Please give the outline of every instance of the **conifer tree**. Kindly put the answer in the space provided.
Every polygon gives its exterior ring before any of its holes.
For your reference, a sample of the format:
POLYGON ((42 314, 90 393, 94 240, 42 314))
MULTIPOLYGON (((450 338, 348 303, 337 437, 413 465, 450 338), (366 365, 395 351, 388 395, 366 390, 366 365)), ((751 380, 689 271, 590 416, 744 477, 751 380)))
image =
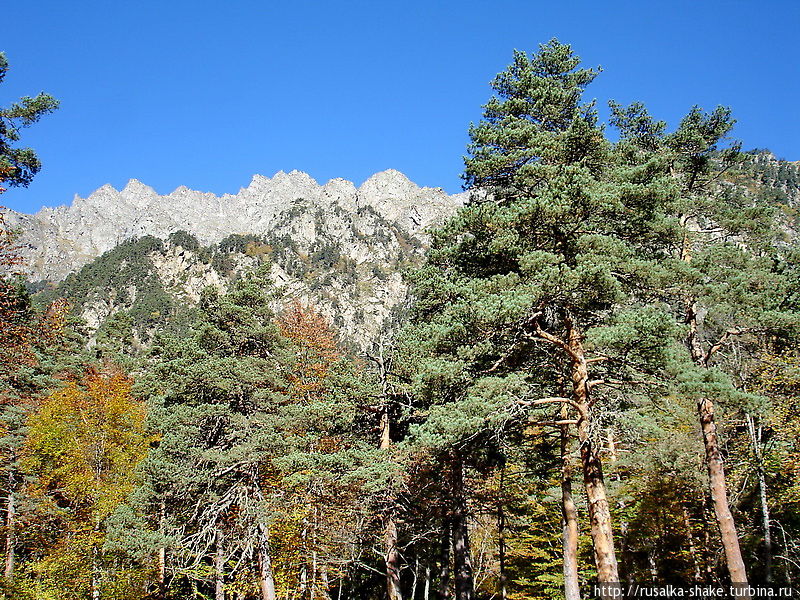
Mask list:
POLYGON ((437 385, 442 393, 476 397, 475 388, 493 386, 494 413, 569 406, 569 418, 555 417, 557 424, 576 425, 599 582, 610 583, 619 581, 609 506, 604 482, 595 416, 599 403, 618 394, 616 390, 627 381, 643 380, 665 361, 674 328, 667 313, 658 306, 647 306, 645 290, 652 290, 661 270, 657 263, 676 234, 665 213, 674 196, 650 156, 628 155, 606 142, 591 104, 581 104, 582 92, 598 72, 581 68, 570 47, 553 40, 533 56, 515 51, 514 62, 492 82, 497 95, 484 106, 484 120, 470 128, 470 155, 466 159, 465 181, 474 192, 468 205, 435 236, 427 264, 414 278, 418 343, 432 358, 419 377, 440 379, 437 385))
MULTIPOLYGON (((163 553, 166 561, 163 577, 173 574, 175 591, 201 583, 222 599, 230 586, 259 584, 261 598, 273 600, 275 584, 271 567, 270 528, 273 503, 265 478, 264 459, 283 452, 274 420, 285 386, 280 367, 285 344, 280 337, 260 276, 250 276, 240 281, 230 293, 222 296, 212 289, 204 293, 193 330, 187 340, 164 336, 153 348, 154 363, 142 389, 151 396, 151 419, 161 439, 144 464, 145 484, 132 498, 131 507, 117 513, 116 542, 135 555, 163 553), (142 540, 150 543, 137 549, 142 540)), ((161 581, 162 593, 166 593, 167 581, 161 581)))
MULTIPOLYGON (((16 148, 14 144, 20 140, 20 129, 30 126, 39 120, 43 115, 53 112, 58 106, 60 102, 43 92, 34 97, 23 97, 17 102, 6 108, 0 108, 0 193, 5 190, 3 186, 28 186, 32 179, 41 168, 41 163, 33 150, 29 148, 16 148)), ((4 80, 9 69, 9 64, 4 53, 0 52, 0 84, 4 80)))
POLYGON ((142 466, 145 482, 113 517, 114 544, 145 562, 159 560, 161 597, 180 597, 195 588, 223 599, 228 593, 255 594, 264 600, 293 593, 324 596, 337 583, 342 587, 351 561, 346 558, 364 532, 357 527, 368 518, 361 488, 367 481, 378 486, 380 466, 364 432, 359 430, 359 402, 367 394, 350 361, 338 350, 333 332, 322 317, 311 309, 295 303, 278 319, 269 307, 274 298, 264 271, 242 277, 227 294, 206 290, 187 338, 163 335, 153 348, 141 390, 151 398, 150 418, 161 438, 142 466))
POLYGON ((612 103, 613 120, 630 151, 660 155, 661 168, 668 172, 678 200, 674 206, 674 216, 679 224, 679 239, 663 266, 668 273, 660 297, 669 303, 685 331, 682 338, 689 356, 672 370, 678 392, 696 400, 706 459, 711 496, 731 582, 747 584, 747 574, 728 497, 725 469, 714 408, 721 402, 735 408, 761 401, 745 393, 740 364, 755 361, 761 353, 797 337, 797 245, 786 237, 786 219, 772 202, 728 182, 736 180, 742 160, 738 145, 727 140, 734 122, 729 109, 720 106, 709 114, 694 106, 673 133, 665 133, 664 123, 654 121, 640 103, 623 108, 612 103), (740 365, 735 368, 725 356, 735 343, 740 365))

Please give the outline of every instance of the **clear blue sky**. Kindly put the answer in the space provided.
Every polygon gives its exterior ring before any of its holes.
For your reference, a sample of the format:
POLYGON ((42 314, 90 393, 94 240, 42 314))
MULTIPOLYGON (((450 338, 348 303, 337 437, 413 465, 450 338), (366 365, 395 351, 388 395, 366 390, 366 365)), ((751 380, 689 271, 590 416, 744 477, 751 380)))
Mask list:
POLYGON ((45 166, 29 189, 12 189, 0 198, 0 203, 26 212, 70 202, 74 194, 85 196, 106 182, 119 188, 134 177, 167 194, 180 185, 216 193, 235 192, 254 175, 294 169, 304 170, 321 182, 338 176, 360 183, 372 173, 389 168, 401 170, 418 183, 458 192, 468 124, 480 118, 480 108, 491 92, 487 82, 510 62, 512 49, 532 50, 553 36, 571 44, 589 66, 602 65, 605 70, 587 92, 600 102, 643 100, 655 115, 673 124, 692 106, 730 105, 739 121, 734 134, 748 147, 767 147, 788 160, 800 159, 800 90, 798 86, 800 7, 798 0, 584 1, 490 1, 318 2, 143 0, 132 2, 42 0, 15 3, 4 12, 0 49, 6 51, 12 69, 0 89, 0 107, 22 95, 45 91, 62 100, 60 110, 24 132, 24 142, 37 150, 45 166))

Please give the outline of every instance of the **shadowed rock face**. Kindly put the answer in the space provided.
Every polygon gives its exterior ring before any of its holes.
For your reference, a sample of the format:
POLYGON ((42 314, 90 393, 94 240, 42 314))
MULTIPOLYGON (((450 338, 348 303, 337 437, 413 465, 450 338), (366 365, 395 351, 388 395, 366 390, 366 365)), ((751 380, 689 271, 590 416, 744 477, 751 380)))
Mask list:
MULTIPOLYGON (((303 209, 325 215, 344 212, 355 215, 361 210, 370 208, 382 218, 406 231, 412 236, 423 239, 425 230, 453 213, 466 199, 466 194, 448 195, 442 189, 419 187, 398 171, 388 170, 373 175, 359 188, 349 181, 336 178, 321 186, 306 173, 295 171, 289 173, 279 172, 271 178, 255 175, 249 185, 235 194, 216 195, 192 190, 182 186, 167 195, 160 195, 152 188, 132 178, 121 191, 107 184, 85 198, 76 196, 71 205, 43 209, 33 216, 9 211, 6 216, 8 223, 20 231, 31 279, 58 281, 125 240, 146 235, 165 238, 172 232, 185 229, 205 244, 217 242, 231 234, 266 234, 272 232, 277 222, 301 200, 303 209)), ((311 242, 314 230, 296 232, 299 242, 311 242)))

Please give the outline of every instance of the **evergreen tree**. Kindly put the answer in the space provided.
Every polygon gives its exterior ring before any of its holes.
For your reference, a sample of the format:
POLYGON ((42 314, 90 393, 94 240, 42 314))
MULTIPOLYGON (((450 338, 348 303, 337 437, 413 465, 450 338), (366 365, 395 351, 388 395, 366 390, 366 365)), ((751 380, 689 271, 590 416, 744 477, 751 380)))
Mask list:
POLYGON ((160 438, 156 449, 151 452, 143 466, 145 484, 132 498, 133 513, 124 509, 117 514, 116 542, 142 558, 160 552, 162 564, 159 585, 165 596, 169 574, 173 577, 172 589, 180 596, 182 587, 202 585, 222 599, 227 587, 252 586, 258 576, 266 600, 274 596, 274 581, 270 565, 270 516, 273 511, 262 468, 265 457, 282 453, 280 438, 274 422, 276 407, 280 405, 285 384, 280 367, 285 350, 258 277, 246 277, 228 294, 221 296, 209 289, 203 294, 197 320, 188 340, 163 336, 152 350, 151 366, 142 388, 150 397, 150 419, 160 438), (242 574, 252 573, 252 579, 240 581, 242 574), (137 529, 145 532, 140 538, 131 536, 137 529), (150 542, 139 547, 135 546, 141 541, 150 542))
POLYGON ((726 477, 715 411, 720 402, 734 411, 762 401, 747 393, 747 371, 762 352, 796 338, 798 325, 797 298, 797 250, 795 244, 786 239, 785 218, 769 200, 727 183, 741 174, 739 144, 728 143, 728 135, 734 124, 730 110, 720 106, 709 114, 694 106, 673 133, 665 133, 663 124, 654 121, 639 103, 626 108, 612 104, 613 119, 631 152, 657 153, 670 176, 678 199, 673 210, 680 227, 680 239, 663 265, 670 273, 659 296, 669 304, 684 329, 684 342, 689 355, 672 370, 677 392, 696 401, 704 446, 712 501, 723 544, 730 581, 747 584, 747 574, 728 497, 726 477), (737 347, 737 360, 731 361, 727 352, 737 347))
POLYGON ((161 597, 181 597, 194 588, 222 599, 229 590, 270 600, 291 590, 302 594, 327 594, 338 578, 340 587, 351 564, 346 551, 363 533, 356 527, 367 518, 361 492, 364 482, 379 481, 376 472, 381 468, 359 428, 358 399, 366 392, 336 346, 332 332, 317 313, 296 304, 278 321, 269 307, 272 298, 263 272, 240 279, 228 294, 206 290, 188 338, 162 337, 154 347, 142 389, 151 399, 150 418, 161 439, 142 466, 145 483, 114 516, 115 544, 146 562, 159 555, 161 597))
MULTIPOLYGON (((2 185, 13 186, 27 186, 41 167, 41 163, 33 150, 29 148, 18 148, 13 145, 20 140, 20 129, 30 126, 39 120, 42 116, 55 110, 58 106, 59 102, 47 94, 41 93, 34 97, 24 97, 18 102, 6 108, 0 108, 0 192, 4 191, 2 185)), ((9 69, 9 65, 4 53, 0 52, 0 84, 4 80, 9 69)))
POLYGON ((412 281, 417 300, 412 326, 418 378, 445 403, 450 420, 468 419, 460 434, 471 440, 488 419, 526 418, 520 413, 565 405, 568 416, 548 417, 555 424, 576 425, 599 582, 619 582, 610 513, 602 470, 599 434, 604 406, 617 400, 627 381, 633 394, 653 392, 646 384, 639 392, 633 382, 649 384, 653 373, 666 362, 675 328, 663 307, 648 304, 664 270, 658 265, 677 232, 667 213, 674 194, 656 156, 627 153, 606 141, 591 104, 581 104, 583 89, 596 77, 596 71, 579 68, 579 60, 568 46, 552 40, 533 56, 516 51, 513 63, 492 82, 497 95, 485 105, 483 121, 469 129, 472 141, 464 178, 474 192, 468 205, 435 235, 428 261, 412 281))

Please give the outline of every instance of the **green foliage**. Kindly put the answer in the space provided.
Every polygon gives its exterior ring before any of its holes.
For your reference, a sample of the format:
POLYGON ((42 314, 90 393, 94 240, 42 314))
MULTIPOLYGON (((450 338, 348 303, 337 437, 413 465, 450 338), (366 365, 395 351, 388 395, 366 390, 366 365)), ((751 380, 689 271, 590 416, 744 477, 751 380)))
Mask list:
MULTIPOLYGON (((10 186, 28 186, 32 179, 41 169, 41 163, 32 148, 21 148, 15 147, 15 143, 19 141, 21 137, 20 130, 34 124, 43 116, 54 111, 58 108, 59 102, 43 92, 34 97, 24 97, 6 108, 0 108, 0 193, 2 189, 1 184, 6 184, 10 186)), ((5 78, 9 69, 9 64, 4 53, 0 52, 0 84, 5 78)))
POLYGON ((198 250, 200 246, 199 242, 195 236, 183 230, 179 230, 170 234, 168 237, 168 241, 172 244, 183 248, 190 251, 198 250))
POLYGON ((255 243, 266 243, 263 237, 252 234, 231 234, 219 242, 217 246, 221 252, 235 252, 244 254, 247 248, 248 244, 255 243))
POLYGON ((164 289, 150 257, 151 253, 163 251, 163 242, 151 235, 126 241, 104 254, 75 273, 70 275, 55 289, 55 294, 69 299, 75 303, 76 308, 81 308, 92 302, 116 303, 122 305, 137 327, 148 327, 166 321, 172 311, 174 302, 172 298, 164 289))

